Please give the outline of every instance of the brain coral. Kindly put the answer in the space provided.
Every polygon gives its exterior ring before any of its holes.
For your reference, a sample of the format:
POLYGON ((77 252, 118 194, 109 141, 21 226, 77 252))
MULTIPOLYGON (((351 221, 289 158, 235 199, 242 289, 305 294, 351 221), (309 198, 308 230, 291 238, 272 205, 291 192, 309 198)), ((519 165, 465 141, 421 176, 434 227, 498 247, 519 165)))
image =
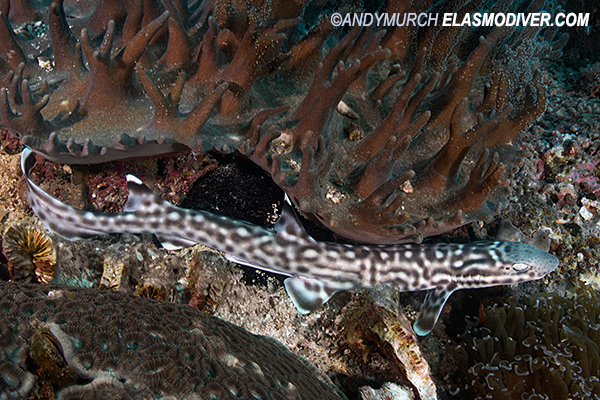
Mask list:
MULTIPOLYGON (((556 30, 537 28, 475 31, 465 28, 436 26, 380 28, 334 28, 329 19, 333 5, 309 7, 308 2, 215 0, 200 2, 169 1, 101 2, 91 11, 88 3, 56 1, 46 10, 35 9, 49 33, 14 36, 10 23, 34 18, 16 6, 0 19, 0 37, 7 48, 0 67, 0 125, 18 134, 22 142, 49 159, 69 163, 96 163, 118 159, 168 153, 187 149, 241 153, 268 171, 304 214, 338 234, 360 242, 385 243, 416 241, 478 219, 490 218, 499 207, 524 153, 512 146, 513 139, 545 111, 547 95, 538 72, 539 60, 559 53, 567 37, 552 41, 556 30)), ((472 0, 464 2, 422 2, 419 11, 464 13, 485 9, 540 11, 553 9, 553 2, 472 0)), ((408 0, 379 6, 341 1, 334 6, 339 11, 404 12, 416 7, 408 0)))
POLYGON ((84 398, 159 399, 340 399, 345 398, 323 373, 273 339, 254 335, 236 326, 204 314, 193 308, 114 292, 46 285, 20 285, 0 281, 0 399, 13 399, 29 397, 67 399, 84 398), (52 392, 57 397, 42 397, 52 392))
POLYGON ((456 376, 460 383, 459 398, 472 399, 596 399, 600 397, 600 380, 597 375, 600 368, 600 293, 594 287, 581 284, 572 298, 550 293, 540 293, 521 299, 511 297, 506 304, 489 307, 485 314, 485 321, 481 327, 473 327, 462 336, 463 343, 457 349, 461 356, 460 368, 456 376))

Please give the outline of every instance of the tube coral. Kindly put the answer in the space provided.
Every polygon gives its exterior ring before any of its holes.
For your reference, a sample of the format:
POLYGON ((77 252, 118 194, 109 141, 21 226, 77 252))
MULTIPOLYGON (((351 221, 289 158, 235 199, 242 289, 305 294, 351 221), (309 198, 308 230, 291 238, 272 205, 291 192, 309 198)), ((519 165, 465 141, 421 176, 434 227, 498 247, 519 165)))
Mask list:
POLYGON ((600 327, 598 323, 600 316, 600 296, 595 288, 580 284, 573 296, 562 296, 555 294, 539 293, 523 299, 512 297, 505 304, 488 307, 485 313, 485 321, 481 326, 473 327, 461 337, 463 343, 456 349, 461 356, 460 369, 456 376, 462 388, 459 393, 459 398, 478 399, 489 398, 502 399, 557 398, 594 398, 600 396, 600 381, 596 373, 600 367, 600 327))

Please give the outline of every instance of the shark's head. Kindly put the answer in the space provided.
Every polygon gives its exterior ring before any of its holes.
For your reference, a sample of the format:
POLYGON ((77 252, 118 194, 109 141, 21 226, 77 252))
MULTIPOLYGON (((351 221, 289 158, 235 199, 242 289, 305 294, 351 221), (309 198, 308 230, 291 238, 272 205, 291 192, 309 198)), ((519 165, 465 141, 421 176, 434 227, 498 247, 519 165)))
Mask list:
POLYGON ((531 280, 540 279, 557 268, 559 264, 559 260, 553 255, 534 246, 518 242, 501 242, 498 246, 501 256, 501 260, 504 265, 505 273, 509 276, 521 277, 525 280, 531 280))
POLYGON ((523 243, 505 241, 507 242, 481 243, 481 249, 473 248, 469 255, 464 256, 464 261, 454 264, 457 274, 457 280, 462 287, 476 286, 477 287, 501 285, 535 280, 543 277, 557 268, 559 263, 558 259, 553 255, 536 247, 523 243))
POLYGON ((415 332, 421 336, 427 335, 433 328, 447 299, 453 291, 460 289, 502 285, 536 280, 557 269, 559 262, 556 257, 536 247, 518 242, 476 242, 466 246, 458 247, 455 251, 451 252, 447 261, 452 267, 445 272, 454 274, 449 284, 443 287, 437 287, 427 295, 420 313, 414 326, 415 332))

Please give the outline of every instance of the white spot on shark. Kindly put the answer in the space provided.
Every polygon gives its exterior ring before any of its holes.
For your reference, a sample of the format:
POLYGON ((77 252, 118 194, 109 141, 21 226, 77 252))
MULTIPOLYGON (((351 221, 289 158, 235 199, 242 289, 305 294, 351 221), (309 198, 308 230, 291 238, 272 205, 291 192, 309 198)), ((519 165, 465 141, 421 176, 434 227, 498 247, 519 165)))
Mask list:
POLYGON ((314 249, 308 249, 303 252, 303 256, 306 258, 316 258, 319 256, 318 252, 314 249))

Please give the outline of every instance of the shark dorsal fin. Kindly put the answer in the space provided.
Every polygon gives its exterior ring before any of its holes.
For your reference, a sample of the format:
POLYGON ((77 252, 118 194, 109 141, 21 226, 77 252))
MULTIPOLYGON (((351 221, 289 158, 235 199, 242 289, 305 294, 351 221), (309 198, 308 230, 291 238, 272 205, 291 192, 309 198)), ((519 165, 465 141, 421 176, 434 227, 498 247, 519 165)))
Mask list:
POLYGON ((413 327, 416 334, 420 336, 424 336, 430 333, 436 323, 447 300, 455 290, 455 287, 451 287, 437 288, 428 292, 426 296, 419 315, 413 327))
POLYGON ((126 176, 129 194, 124 208, 124 212, 134 212, 142 214, 151 214, 159 211, 163 212, 174 207, 172 204, 164 200, 143 183, 139 178, 129 174, 126 176))
POLYGON ((315 242, 315 241, 305 230, 302 226, 287 195, 285 195, 284 201, 282 204, 282 213, 275 225, 274 229, 278 234, 280 236, 286 240, 294 242, 305 241, 315 242))
POLYGON ((307 314, 319 308, 331 298, 331 297, 337 290, 328 287, 321 281, 295 275, 284 280, 284 284, 288 294, 300 314, 307 314))

